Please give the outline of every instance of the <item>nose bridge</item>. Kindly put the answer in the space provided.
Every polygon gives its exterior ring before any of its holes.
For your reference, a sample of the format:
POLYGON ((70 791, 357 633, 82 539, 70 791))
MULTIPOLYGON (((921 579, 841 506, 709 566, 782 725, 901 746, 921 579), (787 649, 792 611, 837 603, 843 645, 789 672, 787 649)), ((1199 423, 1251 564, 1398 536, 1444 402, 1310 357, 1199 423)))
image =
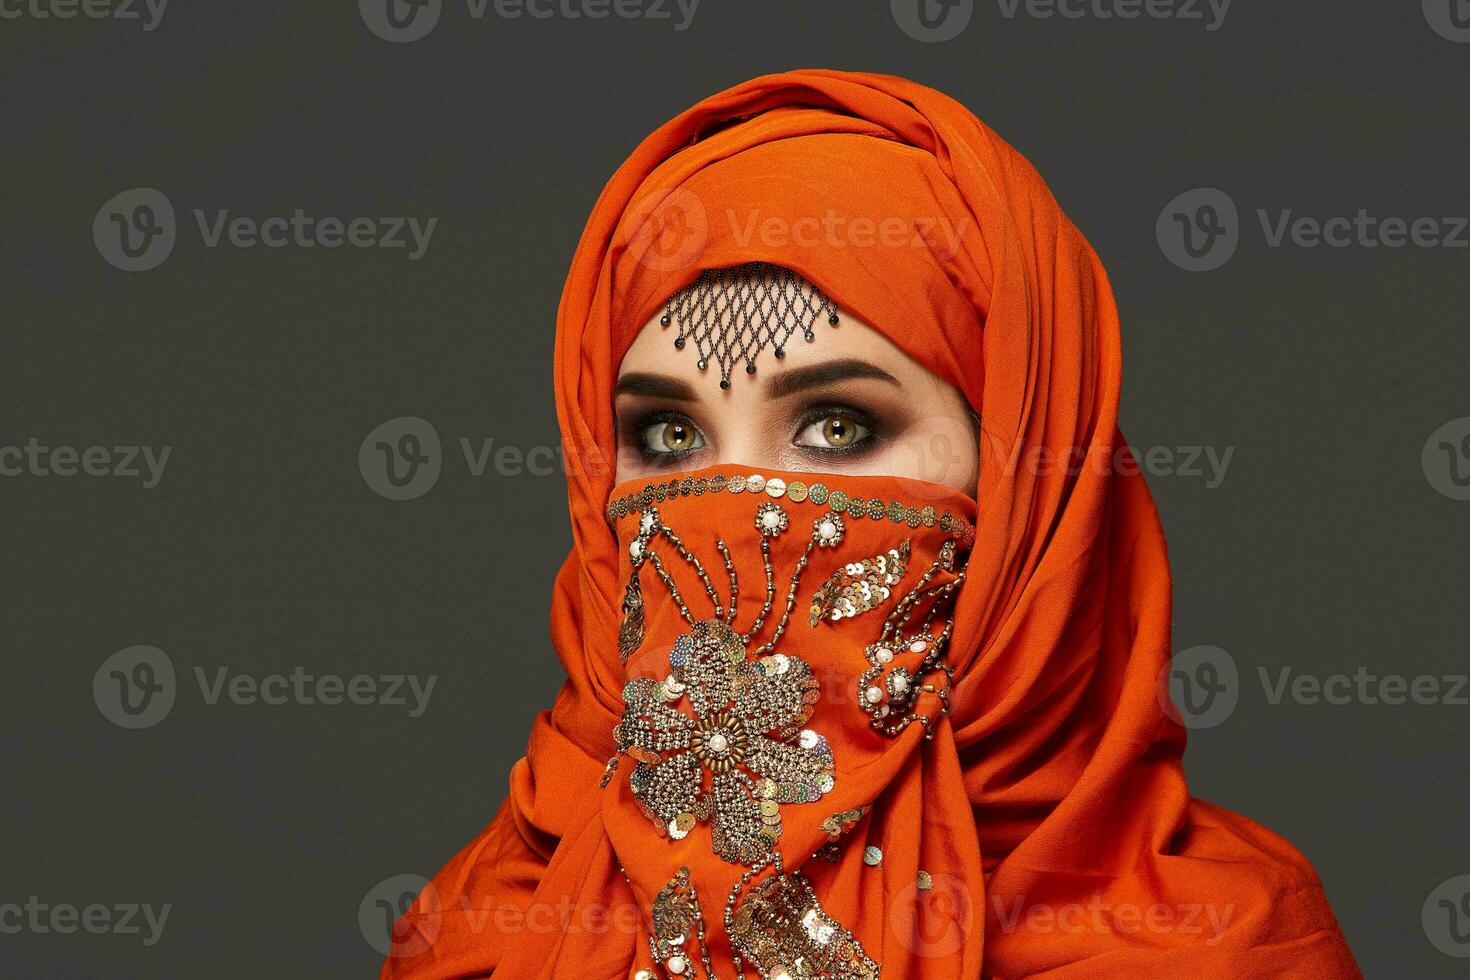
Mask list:
POLYGON ((712 441, 714 452, 709 464, 760 469, 778 467, 782 447, 770 422, 775 406, 760 392, 759 377, 746 376, 743 372, 732 380, 732 389, 720 393, 719 399, 713 402, 706 421, 706 438, 712 441))

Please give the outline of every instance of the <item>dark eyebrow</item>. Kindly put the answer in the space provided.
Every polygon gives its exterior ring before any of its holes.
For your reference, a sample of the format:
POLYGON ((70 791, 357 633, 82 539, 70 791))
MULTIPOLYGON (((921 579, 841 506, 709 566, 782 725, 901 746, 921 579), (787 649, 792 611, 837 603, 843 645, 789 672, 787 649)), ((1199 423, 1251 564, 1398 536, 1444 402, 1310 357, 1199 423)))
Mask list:
POLYGON ((678 401, 697 401, 693 387, 687 382, 672 376, 643 372, 631 372, 619 378, 615 387, 615 394, 636 394, 666 398, 678 401))
POLYGON ((804 390, 841 381, 864 378, 885 381, 901 387, 901 382, 877 366, 862 360, 849 358, 830 361, 806 367, 787 370, 775 376, 768 386, 769 397, 774 398, 786 397, 804 390))

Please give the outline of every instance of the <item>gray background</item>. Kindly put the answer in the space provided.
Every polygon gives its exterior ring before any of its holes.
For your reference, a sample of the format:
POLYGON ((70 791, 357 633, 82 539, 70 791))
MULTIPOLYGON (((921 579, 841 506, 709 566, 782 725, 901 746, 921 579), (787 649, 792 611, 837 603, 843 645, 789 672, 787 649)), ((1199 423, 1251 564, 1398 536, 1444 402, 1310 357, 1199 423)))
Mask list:
POLYGON ((28 475, 0 478, 3 794, 0 798, 0 902, 173 904, 161 943, 123 935, 0 935, 0 975, 35 977, 370 977, 381 961, 358 928, 358 903, 387 876, 432 873, 494 814, 535 712, 549 704, 561 674, 545 639, 551 577, 569 542, 561 474, 471 476, 458 443, 555 447, 550 365, 555 305, 573 245, 601 185, 645 132, 704 95, 758 73, 808 65, 903 73, 958 97, 1031 158, 1102 255, 1120 299, 1126 348, 1124 430, 1136 447, 1236 447, 1222 484, 1167 471, 1151 476, 1169 537, 1176 584, 1176 648, 1212 643, 1231 652, 1243 675, 1238 709, 1223 725, 1192 733, 1187 761, 1194 794, 1250 815, 1295 842, 1317 866, 1348 938, 1369 977, 1463 977, 1467 964, 1433 948, 1420 921, 1423 902, 1441 881, 1469 871, 1464 706, 1270 704, 1255 671, 1463 673, 1468 504, 1435 491, 1420 462, 1430 432, 1469 413, 1466 250, 1268 247, 1254 211, 1413 217, 1464 215, 1470 47, 1437 36, 1416 3, 1236 3, 1218 31, 1198 21, 1007 18, 988 0, 956 40, 921 44, 898 29, 886 2, 704 0, 686 32, 663 20, 474 19, 453 0, 430 35, 409 45, 380 41, 349 2, 174 3, 150 33, 136 21, 0 20, 0 210, 4 223, 0 366, 0 444, 173 446, 162 481, 28 475), (204 247, 192 208, 265 218, 300 208, 313 215, 438 217, 428 254, 412 263, 403 250, 204 247), (399 706, 206 704, 193 668, 264 675, 300 666, 313 673, 438 675, 422 718, 399 706), (103 262, 89 231, 102 202, 134 186, 163 190, 180 214, 178 245, 158 269, 129 275, 103 262), (1154 223, 1171 197, 1202 185, 1228 191, 1245 226, 1236 257, 1213 273, 1181 272, 1160 251, 1154 223), (415 501, 392 502, 371 491, 357 467, 358 444, 380 422, 407 414, 431 420, 445 444, 439 484, 415 501), (89 687, 104 658, 136 643, 166 650, 181 675, 176 707, 159 726, 128 732, 103 717, 89 687))

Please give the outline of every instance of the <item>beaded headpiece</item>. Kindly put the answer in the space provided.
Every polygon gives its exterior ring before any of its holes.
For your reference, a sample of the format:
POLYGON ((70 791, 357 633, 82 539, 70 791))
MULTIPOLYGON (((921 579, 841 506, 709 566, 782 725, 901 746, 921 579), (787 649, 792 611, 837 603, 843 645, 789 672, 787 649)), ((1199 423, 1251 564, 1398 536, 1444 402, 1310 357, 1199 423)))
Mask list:
POLYGON ((670 297, 659 322, 663 327, 678 326, 674 346, 682 350, 692 337, 699 357, 697 366, 704 371, 713 360, 721 370, 720 388, 729 389, 731 368, 743 359, 747 375, 756 373, 755 357, 769 345, 778 359, 784 356, 787 341, 799 327, 807 343, 816 339, 812 327, 819 315, 826 314, 829 325, 836 326, 840 320, 834 303, 813 284, 789 268, 765 262, 751 262, 737 266, 702 271, 695 281, 670 297))

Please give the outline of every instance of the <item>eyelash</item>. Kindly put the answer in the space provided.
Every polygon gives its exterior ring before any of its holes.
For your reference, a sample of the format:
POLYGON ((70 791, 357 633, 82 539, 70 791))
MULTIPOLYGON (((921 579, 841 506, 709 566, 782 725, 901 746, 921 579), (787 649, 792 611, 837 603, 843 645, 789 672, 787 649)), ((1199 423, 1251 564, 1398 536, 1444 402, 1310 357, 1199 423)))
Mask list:
MULTIPOLYGON (((849 405, 828 403, 808 406, 802 412, 797 421, 795 430, 798 435, 812 425, 836 416, 848 418, 867 431, 861 439, 847 447, 793 445, 800 452, 819 459, 851 458, 863 455, 876 449, 881 440, 880 424, 871 414, 849 405)), ((688 416, 680 412, 665 409, 645 411, 635 416, 629 428, 630 434, 635 440, 640 455, 647 464, 673 466, 700 450, 658 451, 648 447, 647 433, 652 426, 662 423, 680 423, 688 425, 703 437, 702 431, 688 416)))

